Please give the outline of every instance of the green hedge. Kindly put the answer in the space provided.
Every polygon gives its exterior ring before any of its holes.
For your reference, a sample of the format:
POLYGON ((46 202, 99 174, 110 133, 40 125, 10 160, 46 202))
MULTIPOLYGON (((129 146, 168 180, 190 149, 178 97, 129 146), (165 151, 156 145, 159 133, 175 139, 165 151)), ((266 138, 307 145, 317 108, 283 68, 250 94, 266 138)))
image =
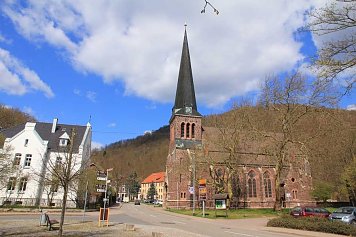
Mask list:
POLYGON ((304 217, 306 218, 295 218, 286 215, 281 217, 270 220, 267 224, 267 226, 274 227, 279 227, 297 229, 304 230, 321 232, 337 234, 352 236, 356 236, 356 226, 350 225, 340 222, 330 221, 326 218, 304 217))

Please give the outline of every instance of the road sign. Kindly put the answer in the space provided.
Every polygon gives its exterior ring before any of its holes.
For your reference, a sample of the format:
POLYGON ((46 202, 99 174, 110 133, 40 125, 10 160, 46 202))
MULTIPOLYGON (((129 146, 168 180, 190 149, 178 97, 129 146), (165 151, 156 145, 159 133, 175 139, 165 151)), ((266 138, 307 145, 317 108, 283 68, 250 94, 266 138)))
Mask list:
POLYGON ((106 172, 102 171, 97 171, 97 180, 104 181, 108 178, 107 177, 106 172))
POLYGON ((199 182, 199 200, 206 200, 207 191, 206 184, 206 179, 200 179, 199 182))
POLYGON ((206 194, 207 192, 207 188, 205 187, 199 187, 199 194, 206 194))
POLYGON ((104 184, 96 184, 96 191, 99 192, 105 192, 106 188, 106 185, 104 184))
POLYGON ((194 187, 189 187, 189 189, 188 190, 190 194, 193 194, 194 192, 194 187))
POLYGON ((199 179, 199 186, 206 186, 206 179, 199 179))

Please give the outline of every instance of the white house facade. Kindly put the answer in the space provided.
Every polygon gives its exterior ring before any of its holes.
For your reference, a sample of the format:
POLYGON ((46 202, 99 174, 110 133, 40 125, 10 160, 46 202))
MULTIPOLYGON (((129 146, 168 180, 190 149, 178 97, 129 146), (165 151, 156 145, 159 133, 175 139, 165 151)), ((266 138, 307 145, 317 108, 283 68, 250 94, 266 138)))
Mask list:
MULTIPOLYGON (((69 155, 69 148, 72 148, 72 155, 71 162, 72 172, 81 169, 89 160, 91 152, 91 126, 89 123, 85 126, 61 124, 58 123, 58 119, 54 119, 53 123, 33 122, 29 122, 7 129, 1 130, 0 133, 6 138, 2 149, 7 150, 13 162, 13 171, 9 174, 7 186, 0 190, 0 205, 7 204, 15 204, 27 206, 60 206, 63 198, 63 191, 58 181, 53 178, 53 171, 63 166, 60 165, 68 161, 69 155), (71 137, 74 130, 75 136, 71 137)), ((70 187, 67 200, 67 207, 76 207, 77 189, 77 183, 70 187)))

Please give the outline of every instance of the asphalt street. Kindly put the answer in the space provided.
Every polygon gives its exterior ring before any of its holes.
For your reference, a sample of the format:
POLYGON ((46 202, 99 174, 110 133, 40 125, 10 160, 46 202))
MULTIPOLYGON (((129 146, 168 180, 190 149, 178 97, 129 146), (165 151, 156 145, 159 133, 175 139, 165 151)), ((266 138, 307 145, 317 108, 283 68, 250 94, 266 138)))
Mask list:
MULTIPOLYGON (((164 233, 164 236, 186 236, 233 237, 288 237, 304 236, 315 237, 334 237, 339 235, 329 234, 305 231, 266 227, 267 218, 239 219, 240 220, 222 219, 209 219, 182 215, 166 211, 161 208, 148 205, 135 205, 130 203, 110 208, 110 223, 114 226, 122 224, 133 224, 140 229, 164 233)), ((98 212, 86 212, 84 218, 82 212, 68 212, 66 214, 65 222, 80 222, 84 220, 86 222, 94 222, 98 221, 98 212)), ((0 227, 1 221, 18 220, 40 220, 40 213, 18 213, 12 212, 10 213, 0 213, 0 227)), ((50 217, 59 220, 60 216, 60 212, 49 212, 50 217)))

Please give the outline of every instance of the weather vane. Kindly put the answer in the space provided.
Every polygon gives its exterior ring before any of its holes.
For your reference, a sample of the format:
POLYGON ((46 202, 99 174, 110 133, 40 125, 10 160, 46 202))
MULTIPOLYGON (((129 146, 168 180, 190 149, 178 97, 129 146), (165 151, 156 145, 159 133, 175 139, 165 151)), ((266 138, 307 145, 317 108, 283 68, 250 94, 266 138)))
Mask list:
POLYGON ((219 12, 209 1, 205 0, 204 0, 205 2, 204 8, 201 10, 201 13, 205 13, 207 5, 208 7, 208 5, 214 10, 214 14, 215 12, 217 16, 219 13, 219 12))

